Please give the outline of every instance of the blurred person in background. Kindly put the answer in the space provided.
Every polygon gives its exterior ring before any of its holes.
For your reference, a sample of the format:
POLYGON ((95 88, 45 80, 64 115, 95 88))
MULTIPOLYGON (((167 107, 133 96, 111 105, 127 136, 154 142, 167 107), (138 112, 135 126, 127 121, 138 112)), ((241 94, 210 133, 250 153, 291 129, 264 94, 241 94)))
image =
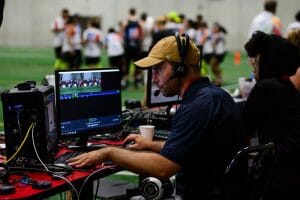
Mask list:
POLYGON ((290 25, 289 23, 287 29, 286 34, 288 38, 288 36, 289 32, 296 29, 300 29, 300 9, 295 15, 295 21, 290 23, 290 25))
POLYGON ((152 34, 154 26, 154 19, 150 16, 148 16, 148 14, 144 12, 143 14, 142 12, 140 19, 140 23, 142 30, 143 33, 142 38, 142 51, 140 57, 144 57, 147 56, 150 46, 152 43, 152 34))
MULTIPOLYGON (((125 21, 124 30, 124 35, 125 57, 125 69, 122 82, 122 88, 125 89, 128 87, 129 82, 129 72, 131 64, 132 61, 136 61, 139 57, 141 53, 142 49, 142 42, 143 34, 141 26, 138 19, 136 15, 136 9, 134 8, 130 8, 129 11, 129 15, 127 19, 127 21, 125 21)), ((139 84, 143 79, 143 75, 142 71, 138 69, 134 66, 134 86, 137 88, 139 84)))
POLYGON ((80 15, 78 14, 74 14, 75 33, 74 38, 74 54, 75 52, 74 58, 74 62, 75 68, 80 68, 80 67, 82 64, 82 34, 82 30, 80 22, 80 15))
POLYGON ((123 38, 116 32, 114 28, 110 27, 112 28, 109 28, 108 33, 105 38, 104 43, 106 49, 110 67, 116 67, 120 68, 121 73, 123 78, 124 64, 124 55, 123 38))
POLYGON ((254 32, 259 31, 261 31, 267 34, 272 34, 281 35, 282 29, 281 31, 282 27, 280 20, 277 16, 275 16, 277 5, 277 1, 273 0, 266 0, 264 4, 264 10, 256 16, 255 17, 252 22, 250 28, 248 37, 250 38, 254 32))
POLYGON ((50 27, 52 32, 54 36, 53 40, 53 44, 55 56, 55 61, 54 65, 55 69, 58 69, 63 67, 65 65, 61 62, 63 61, 62 56, 62 49, 64 37, 65 25, 69 17, 69 11, 68 9, 64 9, 61 11, 61 15, 56 18, 51 24, 50 27))
POLYGON ((180 32, 182 30, 182 26, 181 19, 179 15, 176 11, 171 11, 167 13, 166 18, 167 16, 167 21, 165 26, 167 30, 169 30, 173 32, 173 33, 178 32, 180 32))
MULTIPOLYGON (((200 61, 201 75, 203 76, 207 76, 209 73, 207 64, 204 60, 204 51, 209 53, 209 50, 205 49, 204 48, 204 45, 211 45, 207 43, 206 42, 209 36, 209 30, 206 22, 204 21, 202 21, 197 24, 197 29, 195 35, 195 43, 197 46, 200 52, 200 61)), ((210 49, 210 47, 205 47, 206 48, 210 49)))
POLYGON ((100 27, 99 22, 96 18, 91 18, 88 23, 88 26, 86 30, 84 30, 83 34, 84 54, 85 60, 85 64, 89 67, 96 67, 100 64, 101 60, 101 49, 102 33, 99 27, 100 27))
POLYGON ((75 44, 76 26, 75 21, 73 16, 69 16, 67 20, 66 25, 64 31, 63 39, 62 54, 63 61, 64 61, 69 69, 71 69, 76 68, 75 59, 75 44))
POLYGON ((197 26, 195 22, 191 19, 188 19, 186 23, 185 33, 189 35, 190 39, 194 42, 196 41, 196 34, 197 26))
POLYGON ((210 33, 205 42, 203 50, 204 54, 204 59, 207 64, 209 64, 214 75, 214 79, 212 81, 215 85, 220 87, 223 83, 222 76, 222 71, 220 65, 224 60, 226 53, 226 42, 225 37, 227 33, 227 32, 223 26, 222 26, 218 23, 214 23, 210 33))

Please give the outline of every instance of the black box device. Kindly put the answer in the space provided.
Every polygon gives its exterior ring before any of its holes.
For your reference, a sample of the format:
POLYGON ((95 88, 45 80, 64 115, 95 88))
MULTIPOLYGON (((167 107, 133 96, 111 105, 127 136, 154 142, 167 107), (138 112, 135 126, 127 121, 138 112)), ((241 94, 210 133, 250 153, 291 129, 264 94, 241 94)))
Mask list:
POLYGON ((54 90, 53 86, 36 86, 34 82, 28 81, 18 85, 14 88, 8 91, 3 92, 1 96, 3 107, 4 129, 5 133, 6 153, 9 165, 18 166, 23 166, 27 164, 41 164, 38 160, 34 149, 33 142, 34 141, 37 152, 42 161, 46 163, 52 162, 57 151, 57 139, 55 119, 55 103, 54 90))

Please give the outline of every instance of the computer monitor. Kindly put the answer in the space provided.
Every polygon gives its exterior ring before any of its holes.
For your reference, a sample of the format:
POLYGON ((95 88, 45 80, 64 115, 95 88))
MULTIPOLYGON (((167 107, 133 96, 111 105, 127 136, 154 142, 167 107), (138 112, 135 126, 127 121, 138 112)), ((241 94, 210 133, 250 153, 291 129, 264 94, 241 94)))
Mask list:
POLYGON ((55 71, 56 99, 58 133, 59 139, 80 137, 87 139, 88 136, 121 130, 122 126, 121 122, 122 106, 121 99, 120 70, 117 68, 98 68, 96 69, 89 69, 59 70, 55 71))
POLYGON ((166 97, 160 92, 158 93, 159 88, 158 87, 155 83, 152 82, 152 70, 150 69, 146 72, 148 73, 147 78, 147 99, 146 97, 147 106, 150 108, 164 106, 168 106, 169 108, 173 105, 180 104, 181 102, 181 98, 177 95, 170 97, 166 97))

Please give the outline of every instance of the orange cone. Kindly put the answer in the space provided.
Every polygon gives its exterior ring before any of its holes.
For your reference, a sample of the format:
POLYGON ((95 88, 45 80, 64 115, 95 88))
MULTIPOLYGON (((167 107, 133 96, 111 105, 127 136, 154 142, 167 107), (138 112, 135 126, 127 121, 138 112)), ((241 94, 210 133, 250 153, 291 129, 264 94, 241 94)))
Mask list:
POLYGON ((236 65, 240 65, 241 63, 241 55, 239 51, 236 51, 234 54, 234 64, 236 65))

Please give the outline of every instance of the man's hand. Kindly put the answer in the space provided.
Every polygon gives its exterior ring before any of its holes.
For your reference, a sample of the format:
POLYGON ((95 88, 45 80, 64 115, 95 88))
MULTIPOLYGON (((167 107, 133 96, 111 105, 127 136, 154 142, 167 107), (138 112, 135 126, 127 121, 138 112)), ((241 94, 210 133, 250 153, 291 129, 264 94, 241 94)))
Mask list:
POLYGON ((106 148, 100 149, 95 151, 87 152, 89 153, 84 153, 80 155, 70 159, 67 161, 70 166, 78 168, 89 166, 107 161, 107 157, 108 147, 106 148))
POLYGON ((149 150, 149 147, 152 142, 152 141, 146 139, 141 136, 142 135, 136 134, 131 134, 129 135, 124 139, 123 144, 125 144, 131 141, 134 141, 134 144, 130 145, 129 144, 126 148, 128 149, 135 150, 149 150))

